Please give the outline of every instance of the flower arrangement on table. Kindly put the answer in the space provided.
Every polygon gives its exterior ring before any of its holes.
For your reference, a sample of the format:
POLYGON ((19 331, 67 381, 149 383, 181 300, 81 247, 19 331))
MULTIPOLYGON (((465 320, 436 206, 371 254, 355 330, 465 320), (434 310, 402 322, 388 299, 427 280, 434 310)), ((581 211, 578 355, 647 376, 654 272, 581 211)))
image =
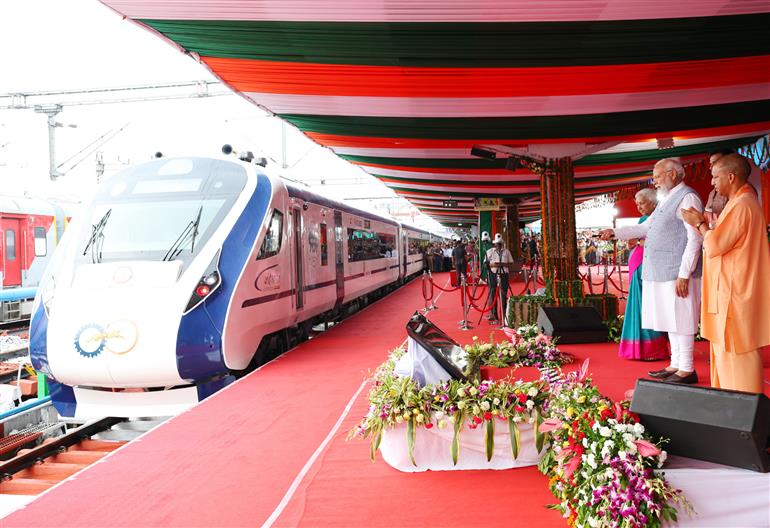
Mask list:
POLYGON ((560 503, 553 506, 567 518, 570 526, 657 527, 665 521, 677 521, 677 504, 690 511, 691 507, 680 491, 672 488, 663 475, 654 472, 666 459, 666 453, 645 434, 645 429, 636 416, 628 411, 628 402, 614 403, 600 394, 590 380, 572 372, 565 380, 551 385, 549 416, 540 427, 541 433, 549 433, 550 447, 538 465, 541 471, 549 477, 549 488, 560 503))
MULTIPOLYGON (((453 428, 451 447, 452 461, 456 466, 459 454, 459 435, 463 428, 484 428, 487 460, 491 460, 494 447, 494 431, 497 423, 509 427, 512 457, 517 458, 519 450, 519 423, 532 423, 538 453, 548 445, 537 467, 549 477, 549 489, 560 502, 552 506, 563 514, 571 527, 659 527, 666 521, 677 521, 677 506, 689 512, 693 509, 680 491, 672 488, 663 475, 654 471, 662 466, 667 456, 660 446, 664 440, 652 441, 635 414, 628 411, 628 402, 615 403, 603 396, 586 376, 587 361, 580 372, 572 372, 556 381, 460 381, 454 380, 421 388, 413 379, 396 375, 394 369, 395 362, 405 351, 398 348, 372 376, 373 386, 369 393, 370 406, 367 414, 350 433, 349 437, 369 438, 371 443, 370 455, 373 461, 384 431, 405 423, 410 461, 415 465, 414 452, 416 428, 453 428)), ((473 342, 472 349, 478 349, 480 358, 498 347, 492 343, 473 342)), ((533 339, 533 330, 526 330, 520 334, 525 339, 533 339)))
POLYGON ((521 326, 518 330, 505 329, 506 334, 510 339, 496 344, 491 337, 489 342, 481 342, 474 335, 472 344, 465 346, 468 365, 466 369, 466 374, 477 372, 479 367, 488 366, 501 368, 514 367, 559 368, 563 365, 573 361, 572 355, 560 350, 556 345, 557 340, 540 332, 536 325, 521 326))
POLYGON ((394 371, 395 362, 404 352, 398 348, 385 363, 373 374, 372 387, 369 393, 370 406, 367 414, 349 435, 371 439, 370 457, 374 460, 384 430, 406 423, 407 429, 407 443, 410 459, 415 466, 414 447, 416 427, 423 427, 427 429, 453 427, 453 438, 451 444, 452 461, 456 466, 459 454, 459 436, 464 426, 471 429, 484 428, 486 456, 488 461, 492 458, 494 447, 494 433, 497 422, 509 429, 511 441, 511 455, 516 460, 520 449, 519 423, 535 424, 535 442, 538 453, 543 449, 544 435, 538 433, 536 425, 542 422, 543 407, 548 400, 547 382, 467 381, 452 380, 436 385, 427 385, 421 388, 412 378, 398 376, 394 371))

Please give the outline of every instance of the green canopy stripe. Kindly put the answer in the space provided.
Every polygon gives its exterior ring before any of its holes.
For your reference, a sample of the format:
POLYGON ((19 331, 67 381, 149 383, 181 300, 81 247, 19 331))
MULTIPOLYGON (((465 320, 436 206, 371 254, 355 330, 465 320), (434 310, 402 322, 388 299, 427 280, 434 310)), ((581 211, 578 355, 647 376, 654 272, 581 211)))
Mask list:
POLYGON ((567 22, 361 22, 174 20, 137 19, 190 51, 203 56, 333 64, 416 66, 518 67, 628 64, 726 58, 770 53, 770 41, 767 37, 770 13, 728 16, 668 19, 567 22))
POLYGON ((749 124, 767 121, 770 114, 770 99, 756 101, 696 107, 581 115, 528 117, 460 118, 417 118, 338 116, 285 114, 278 115, 305 132, 344 136, 396 138, 445 139, 510 140, 573 138, 583 138, 588 131, 595 137, 673 132, 679 130, 693 130, 729 125, 749 124))

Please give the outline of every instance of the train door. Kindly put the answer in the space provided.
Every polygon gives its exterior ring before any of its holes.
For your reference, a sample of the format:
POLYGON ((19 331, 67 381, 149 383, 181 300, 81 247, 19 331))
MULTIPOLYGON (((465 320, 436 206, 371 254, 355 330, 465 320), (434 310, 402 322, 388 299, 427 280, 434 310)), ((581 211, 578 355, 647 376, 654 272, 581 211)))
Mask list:
POLYGON ((408 244, 408 239, 407 234, 405 230, 401 229, 401 234, 402 242, 401 240, 402 256, 402 262, 403 270, 401 276, 403 280, 407 277, 408 255, 409 257, 408 244))
POLYGON ((344 296, 344 259, 343 237, 342 212, 334 210, 335 253, 336 279, 336 299, 335 308, 338 308, 342 303, 344 296))
POLYGON ((294 254, 296 286, 296 308, 300 310, 303 306, 303 292, 304 284, 302 238, 302 217, 300 208, 293 208, 292 213, 293 245, 294 254))
POLYGON ((2 243, 3 247, 3 286, 17 286, 21 285, 21 280, 20 229, 20 221, 17 219, 3 218, 2 223, 3 239, 2 243))

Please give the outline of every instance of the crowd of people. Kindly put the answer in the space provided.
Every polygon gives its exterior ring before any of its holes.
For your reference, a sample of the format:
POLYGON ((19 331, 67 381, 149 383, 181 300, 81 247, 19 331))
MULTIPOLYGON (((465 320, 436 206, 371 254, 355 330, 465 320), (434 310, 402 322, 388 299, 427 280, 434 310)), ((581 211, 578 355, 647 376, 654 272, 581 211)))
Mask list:
POLYGON ((456 268, 453 258, 453 250, 459 245, 463 246, 466 256, 466 261, 471 261, 477 252, 478 237, 473 237, 463 240, 456 236, 454 240, 445 242, 436 242, 427 244, 421 248, 424 261, 425 268, 432 272, 437 272, 450 271, 456 268))
POLYGON ((633 269, 619 355, 632 359, 652 360, 666 357, 670 348, 671 365, 663 369, 648 372, 651 377, 675 383, 694 384, 699 380, 693 364, 694 337, 698 332, 710 342, 710 378, 712 386, 758 393, 764 391, 760 348, 770 344, 770 250, 767 239, 765 219, 755 190, 748 181, 753 166, 745 157, 733 153, 719 154, 710 157, 713 191, 705 208, 696 191, 684 183, 685 170, 679 160, 672 158, 660 160, 653 169, 653 181, 658 193, 646 189, 637 194, 637 205, 643 216, 638 225, 600 231, 601 239, 643 239, 644 243, 635 248, 628 266, 633 269))

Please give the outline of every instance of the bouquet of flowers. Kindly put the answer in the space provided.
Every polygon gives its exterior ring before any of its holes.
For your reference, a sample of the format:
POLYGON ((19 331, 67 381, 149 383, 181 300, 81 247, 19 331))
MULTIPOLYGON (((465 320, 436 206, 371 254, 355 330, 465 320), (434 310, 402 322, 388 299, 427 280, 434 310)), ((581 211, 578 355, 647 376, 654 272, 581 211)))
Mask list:
POLYGON ((540 332, 536 325, 523 326, 516 330, 504 329, 510 340, 496 343, 491 336, 489 342, 479 342, 477 337, 473 336, 473 343, 465 347, 468 364, 467 374, 477 371, 479 366, 507 367, 514 366, 533 366, 539 368, 559 368, 563 365, 572 362, 572 357, 567 353, 561 351, 556 345, 556 340, 540 332))
POLYGON ((540 432, 550 435, 551 447, 539 463, 540 471, 549 476, 549 488, 560 503, 554 506, 567 518, 570 526, 611 527, 632 527, 659 526, 665 521, 677 521, 677 503, 687 510, 691 509, 679 490, 673 489, 663 476, 653 472, 666 460, 666 452, 648 438, 636 415, 629 412, 627 403, 613 403, 599 393, 589 380, 573 373, 560 383, 553 384, 548 410, 549 416, 540 427, 540 432))
MULTIPOLYGON (((473 429, 484 427, 487 459, 491 460, 494 448, 495 422, 506 424, 510 431, 512 457, 516 458, 520 449, 518 423, 542 424, 542 414, 549 397, 546 382, 470 381, 451 380, 437 385, 427 385, 421 388, 412 378, 397 376, 393 370, 395 359, 404 351, 396 351, 387 362, 376 371, 372 380, 373 384, 369 394, 370 407, 366 415, 350 433, 349 437, 369 438, 371 443, 370 456, 374 460, 384 430, 405 423, 410 460, 416 465, 413 452, 417 426, 430 429, 435 426, 440 428, 453 427, 454 434, 450 449, 453 462, 457 463, 459 452, 459 435, 464 426, 473 429)), ((535 429, 535 440, 538 451, 543 450, 544 436, 535 429)))

